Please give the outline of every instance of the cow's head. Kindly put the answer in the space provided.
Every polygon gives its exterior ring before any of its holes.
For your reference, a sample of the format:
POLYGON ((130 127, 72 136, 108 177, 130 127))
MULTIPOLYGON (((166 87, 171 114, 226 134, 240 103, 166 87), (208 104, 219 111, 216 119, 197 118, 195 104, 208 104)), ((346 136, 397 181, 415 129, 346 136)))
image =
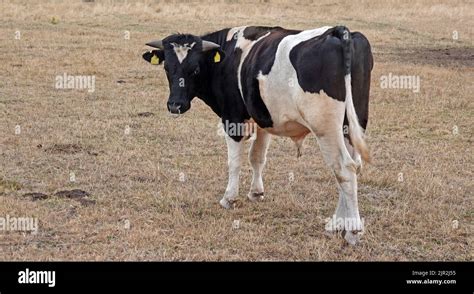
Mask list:
POLYGON ((168 110, 173 114, 181 114, 189 110, 191 101, 197 94, 197 90, 204 85, 204 80, 210 69, 216 63, 220 63, 225 56, 219 45, 215 43, 202 40, 199 36, 178 34, 172 35, 162 40, 153 41, 145 44, 158 49, 142 54, 144 59, 154 65, 158 65, 164 62, 164 66, 169 84, 170 93, 167 105, 168 110))

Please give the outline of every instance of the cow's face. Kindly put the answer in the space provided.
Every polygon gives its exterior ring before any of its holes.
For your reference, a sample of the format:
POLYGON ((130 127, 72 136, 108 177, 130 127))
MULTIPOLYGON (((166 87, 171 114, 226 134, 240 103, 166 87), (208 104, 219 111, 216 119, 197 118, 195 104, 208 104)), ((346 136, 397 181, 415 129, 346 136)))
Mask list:
POLYGON ((191 35, 183 35, 179 34, 170 36, 162 40, 150 42, 145 44, 158 49, 143 54, 143 58, 152 64, 157 65, 163 62, 169 84, 170 95, 166 106, 171 114, 182 114, 190 109, 191 101, 197 94, 197 90, 204 85, 204 80, 211 66, 215 63, 221 62, 225 55, 218 45, 208 41, 204 41, 199 37, 191 35))

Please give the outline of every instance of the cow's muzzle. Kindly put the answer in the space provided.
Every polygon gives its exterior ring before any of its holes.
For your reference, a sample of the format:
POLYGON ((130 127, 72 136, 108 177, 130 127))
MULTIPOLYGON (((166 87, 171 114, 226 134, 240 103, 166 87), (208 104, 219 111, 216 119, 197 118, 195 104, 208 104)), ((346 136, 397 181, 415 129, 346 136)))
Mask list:
POLYGON ((176 103, 172 102, 174 103, 168 103, 168 110, 171 114, 175 114, 178 115, 182 113, 182 105, 177 103, 176 103))
POLYGON ((184 113, 185 112, 189 109, 189 104, 185 103, 173 102, 168 102, 167 105, 168 111, 172 114, 177 116, 184 113))

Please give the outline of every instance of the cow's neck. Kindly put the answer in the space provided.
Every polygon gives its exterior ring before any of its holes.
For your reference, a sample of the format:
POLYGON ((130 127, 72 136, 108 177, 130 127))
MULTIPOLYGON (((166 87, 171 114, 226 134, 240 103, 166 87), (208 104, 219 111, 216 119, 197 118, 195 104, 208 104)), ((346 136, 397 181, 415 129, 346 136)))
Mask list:
POLYGON ((221 48, 225 49, 227 42, 227 35, 229 31, 229 29, 225 29, 218 31, 201 36, 202 41, 203 40, 210 41, 217 44, 221 46, 221 48))
MULTIPOLYGON (((229 110, 224 99, 228 99, 232 95, 226 95, 226 89, 229 85, 221 85, 222 81, 221 77, 222 73, 214 72, 213 67, 206 67, 202 75, 202 79, 200 82, 200 86, 197 96, 207 104, 220 118, 225 118, 229 110)), ((227 42, 226 40, 229 29, 224 29, 219 31, 208 34, 200 37, 204 40, 213 42, 220 45, 222 50, 226 51, 227 42)))

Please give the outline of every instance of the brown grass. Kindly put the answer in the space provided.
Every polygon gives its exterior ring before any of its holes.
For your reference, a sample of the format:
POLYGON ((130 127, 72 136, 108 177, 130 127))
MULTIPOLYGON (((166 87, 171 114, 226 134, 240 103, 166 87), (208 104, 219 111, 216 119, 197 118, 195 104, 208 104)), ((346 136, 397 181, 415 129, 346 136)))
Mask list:
POLYGON ((316 1, 257 1, 147 1, 140 3, 133 1, 24 1, 0 3, 0 215, 38 217, 40 226, 38 233, 0 232, 0 260, 472 260, 473 188, 472 128, 474 113, 472 98, 474 8, 468 1, 316 1), (244 164, 241 177, 241 207, 230 212, 217 206, 226 184, 226 150, 223 138, 217 135, 218 118, 200 101, 195 101, 190 112, 176 121, 166 114, 167 85, 163 70, 150 66, 140 58, 147 41, 177 32, 201 33, 243 24, 272 25, 303 29, 343 23, 354 31, 362 31, 372 43, 376 64, 373 72, 368 136, 374 164, 365 167, 359 181, 360 208, 367 227, 360 246, 347 247, 341 238, 324 233, 324 219, 331 216, 338 201, 335 182, 323 161, 314 138, 307 141, 303 157, 298 161, 293 143, 287 138, 273 138, 265 175, 267 201, 254 204, 243 199, 251 182, 249 163, 244 164), (55 76, 65 73, 76 75, 96 75, 96 92, 54 89, 55 76), (380 76, 390 74, 420 75, 422 91, 383 89, 379 86, 380 76), (59 190, 81 189, 90 192, 94 205, 82 205, 73 199, 52 196, 36 201, 22 195, 31 191, 52 195, 59 190), (233 220, 240 220, 240 228, 232 229, 233 220), (130 41, 123 38, 125 29, 130 31, 130 41), (13 37, 18 29, 22 33, 19 41, 13 37), (453 31, 458 31, 459 40, 452 40, 453 31), (15 135, 16 125, 21 126, 21 134, 15 135), (459 228, 453 229, 453 220, 459 221, 459 228), (70 182, 71 171, 77 180, 70 182), (290 172, 294 174, 294 181, 289 181, 290 172), (149 111, 155 115, 138 115, 149 111))

